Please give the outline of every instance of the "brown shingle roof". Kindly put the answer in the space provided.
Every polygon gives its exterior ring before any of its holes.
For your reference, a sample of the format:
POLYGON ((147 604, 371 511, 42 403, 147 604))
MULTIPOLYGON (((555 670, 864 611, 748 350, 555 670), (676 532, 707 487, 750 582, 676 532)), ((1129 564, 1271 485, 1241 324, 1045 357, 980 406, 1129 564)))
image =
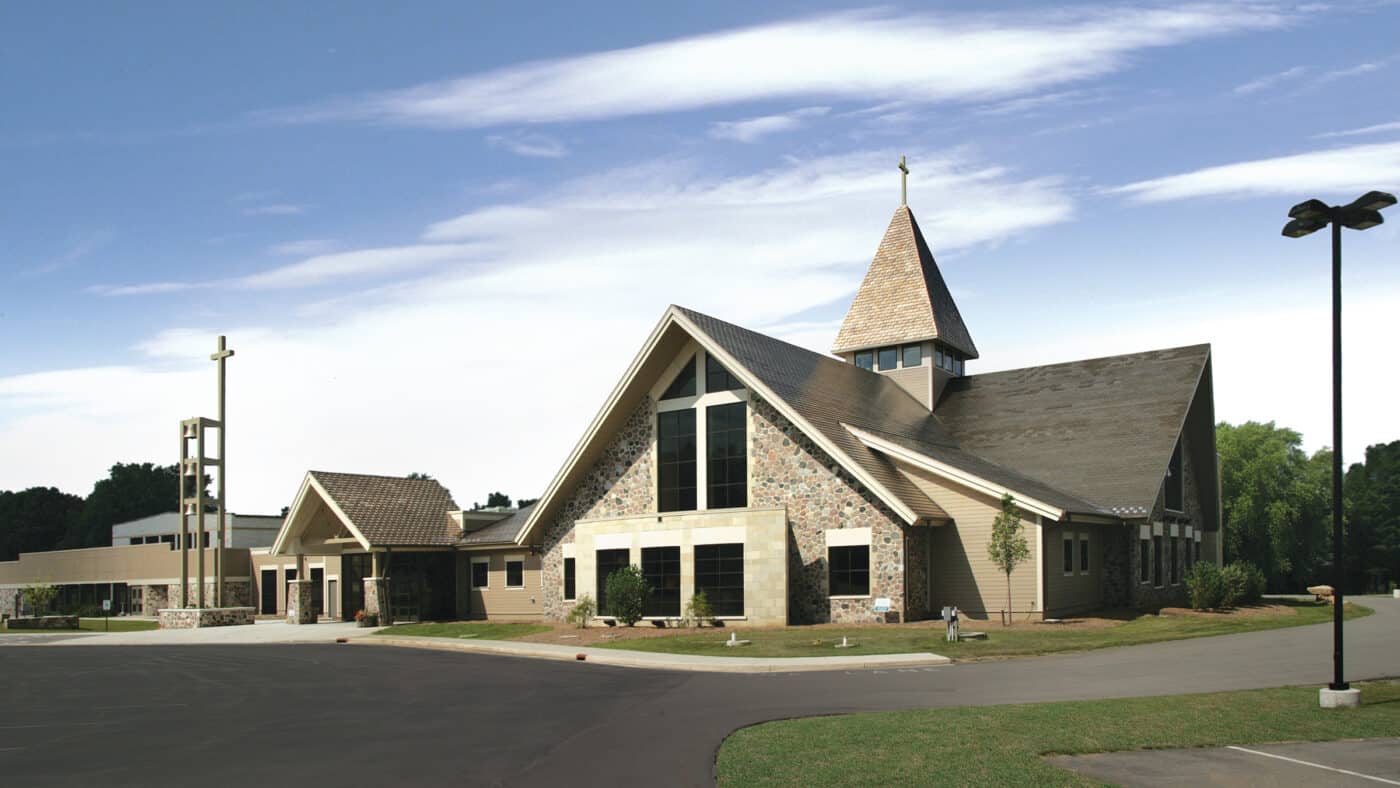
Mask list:
POLYGON ((469 532, 459 538, 459 543, 465 545, 507 544, 513 543, 526 523, 535 504, 531 504, 518 510, 506 518, 474 531, 469 532))
POLYGON ((459 530, 448 513, 459 509, 449 493, 437 480, 311 471, 311 475, 372 546, 416 545, 421 546, 449 546, 457 543, 459 530))
POLYGON ((832 352, 839 354, 854 350, 901 343, 937 339, 975 359, 978 355, 975 345, 913 215, 907 206, 900 206, 895 213, 837 336, 832 352))

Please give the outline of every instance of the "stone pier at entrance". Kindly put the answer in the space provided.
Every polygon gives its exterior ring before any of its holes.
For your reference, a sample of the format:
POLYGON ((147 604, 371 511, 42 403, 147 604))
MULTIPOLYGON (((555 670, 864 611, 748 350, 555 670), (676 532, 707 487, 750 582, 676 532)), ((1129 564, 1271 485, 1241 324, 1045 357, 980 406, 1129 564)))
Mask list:
POLYGON ((288 582, 287 617, 287 624, 315 624, 317 619, 313 595, 313 579, 297 579, 288 582))

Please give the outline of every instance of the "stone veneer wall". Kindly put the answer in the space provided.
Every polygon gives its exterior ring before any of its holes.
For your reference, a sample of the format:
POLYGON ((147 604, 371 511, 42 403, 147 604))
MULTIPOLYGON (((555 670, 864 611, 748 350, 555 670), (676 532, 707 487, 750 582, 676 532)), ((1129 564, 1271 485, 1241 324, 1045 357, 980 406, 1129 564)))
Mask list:
POLYGON ((204 627, 250 625, 254 623, 255 608, 250 607, 225 607, 204 609, 186 608, 163 609, 159 611, 159 628, 164 629, 188 629, 204 627))
POLYGON ((898 516, 768 404, 756 396, 750 396, 751 478, 749 504, 755 507, 786 507, 791 538, 789 544, 789 618, 792 623, 863 623, 902 618, 906 612, 905 581, 905 533, 898 516), (832 528, 871 528, 870 561, 870 598, 831 599, 828 594, 828 570, 825 531, 832 528), (892 603, 889 616, 872 612, 876 597, 888 597, 892 603))
MULTIPOLYGON (((252 595, 250 582, 246 580, 225 580, 224 607, 229 608, 251 606, 252 595)), ((168 606, 178 606, 180 602, 180 582, 169 583, 165 588, 165 601, 154 607, 150 602, 144 602, 144 615, 154 615, 160 608, 168 606)), ((213 607, 216 603, 215 584, 212 580, 204 583, 205 603, 206 607, 213 607)), ((189 583, 187 604, 191 606, 197 604, 197 581, 192 579, 189 583)), ((147 586, 148 591, 159 587, 147 586)))
MULTIPOLYGON (((1181 523, 1183 534, 1186 524, 1198 529, 1204 523, 1197 472, 1192 457, 1190 436, 1184 430, 1182 437, 1184 488, 1184 513, 1167 512, 1165 508, 1165 489, 1159 491, 1147 524, 1164 523, 1163 544, 1164 556, 1163 563, 1164 585, 1160 588, 1153 586, 1150 581, 1154 547, 1149 539, 1149 583, 1139 583, 1139 527, 1135 525, 1129 527, 1129 558, 1131 565, 1132 606, 1141 609, 1155 609, 1166 606, 1180 606, 1188 604, 1188 594, 1184 580, 1187 565, 1185 549, 1179 552, 1178 559, 1183 562, 1180 574, 1183 582, 1171 584, 1170 538, 1172 523, 1181 523)), ((1202 560, 1214 560, 1214 556, 1203 550, 1202 560)), ((1194 551, 1194 538, 1187 549, 1194 551)), ((1179 544, 1187 545, 1183 536, 1179 544)))
POLYGON ((314 580, 308 579, 298 579, 287 582, 288 594, 286 620, 288 624, 316 624, 316 613, 314 604, 313 587, 314 580))
POLYGON ((931 582, 931 572, 929 547, 932 537, 931 526, 912 527, 902 526, 905 536, 905 557, 907 585, 909 594, 906 620, 920 620, 933 617, 937 613, 941 615, 941 611, 933 611, 930 604, 931 582))
POLYGON ((389 605, 380 602, 388 599, 387 584, 385 578, 368 577, 363 579, 364 591, 364 609, 367 613, 376 615, 380 626, 387 626, 393 623, 389 605))
POLYGON ((0 616, 16 617, 19 615, 20 597, 20 589, 16 587, 4 587, 0 589, 0 616))
POLYGON ((637 515, 656 512, 652 446, 654 440, 655 402, 647 397, 633 412, 602 452, 586 475, 575 487, 566 502, 544 528, 542 537, 543 553, 541 572, 543 614, 546 619, 563 620, 570 607, 563 602, 563 543, 572 541, 575 520, 637 515))
POLYGON ((1132 559, 1128 552, 1137 548, 1136 542, 1128 537, 1137 535, 1136 526, 1118 525, 1099 526, 1103 547, 1103 606, 1107 608, 1127 607, 1130 602, 1131 585, 1134 581, 1132 559))

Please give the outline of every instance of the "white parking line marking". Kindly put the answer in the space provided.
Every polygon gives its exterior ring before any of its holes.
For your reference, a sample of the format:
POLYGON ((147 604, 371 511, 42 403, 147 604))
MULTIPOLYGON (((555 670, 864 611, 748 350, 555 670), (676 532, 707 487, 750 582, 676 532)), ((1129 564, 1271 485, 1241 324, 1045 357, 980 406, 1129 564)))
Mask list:
POLYGON ((1356 777, 1390 785, 1400 786, 1400 781, 1393 780, 1344 769, 1337 768, 1284 756, 1235 746, 1227 746, 1227 749, 1267 757, 1356 777))

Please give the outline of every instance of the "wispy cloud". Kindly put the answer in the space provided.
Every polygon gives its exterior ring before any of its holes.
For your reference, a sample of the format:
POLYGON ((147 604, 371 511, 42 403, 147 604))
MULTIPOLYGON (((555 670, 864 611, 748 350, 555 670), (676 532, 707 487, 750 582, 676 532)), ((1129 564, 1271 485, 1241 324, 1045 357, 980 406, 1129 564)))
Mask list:
POLYGON ((87 292, 107 296, 133 296, 166 294, 210 287, 216 283, 171 282, 166 281, 126 285, 107 285, 103 284, 95 285, 86 288, 87 292))
POLYGON ((317 106, 265 113, 267 118, 285 122, 352 120, 447 128, 483 127, 515 123, 545 123, 687 110, 766 99, 936 102, 1003 99, 1124 69, 1131 53, 1225 34, 1277 27, 1287 23, 1290 14, 1273 5, 1202 3, 1175 8, 1128 7, 1048 13, 906 15, 854 13, 813 17, 553 60, 536 61, 454 79, 336 101, 317 106))
POLYGON ((562 158, 570 152, 563 142, 543 134, 528 132, 517 132, 512 134, 504 134, 490 135, 486 137, 487 143, 493 147, 505 150, 522 156, 538 158, 562 158))
POLYGON ((253 216, 280 216, 299 215, 305 213, 310 206, 302 204, 278 203, 251 206, 243 209, 244 215, 253 216))
POLYGON ((1104 100, 1103 95, 1084 90, 1054 92, 1042 95, 1021 97, 975 109, 975 114, 991 116, 1033 114, 1049 109, 1058 109, 1098 103, 1104 100))
POLYGON ((71 267, 107 245, 116 236, 112 231, 103 229, 77 235, 70 240, 63 252, 23 272, 29 276, 43 276, 71 267))
POLYGON ((1356 136, 1396 131, 1400 131, 1400 120, 1352 129, 1324 133, 1313 136, 1315 138, 1331 138, 1356 136))
POLYGON ((268 252, 275 255, 290 255, 295 256, 323 254, 334 250, 338 244, 334 241, 327 239, 305 239, 280 243, 269 247, 268 252))
POLYGON ((1308 68, 1304 66, 1296 66, 1286 70, 1259 78, 1236 86, 1233 92, 1237 94, 1252 94, 1300 77, 1308 72, 1308 68))
POLYGON ((788 112, 733 121, 720 121, 711 124, 709 135, 714 138, 749 143, 756 142, 767 135, 794 130, 802 126, 806 119, 827 115, 830 108, 820 106, 804 108, 788 112))
POLYGON ((1207 196, 1295 195, 1301 192, 1339 193, 1378 188, 1395 188, 1400 182, 1400 142, 1383 144, 1363 145, 1210 167, 1190 172, 1137 182, 1110 189, 1110 193, 1125 194, 1140 202, 1161 202, 1207 196))

